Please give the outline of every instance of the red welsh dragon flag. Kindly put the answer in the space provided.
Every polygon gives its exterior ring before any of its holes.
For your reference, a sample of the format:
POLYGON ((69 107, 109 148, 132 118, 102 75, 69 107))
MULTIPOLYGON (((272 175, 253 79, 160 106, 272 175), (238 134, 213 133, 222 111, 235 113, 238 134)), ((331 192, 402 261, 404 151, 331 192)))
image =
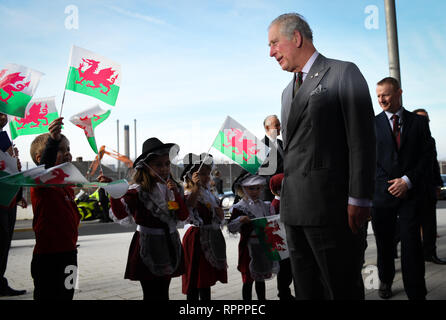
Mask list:
POLYGON ((59 116, 57 110, 55 103, 55 97, 45 98, 33 99, 27 106, 25 110, 25 114, 23 118, 14 117, 10 117, 9 122, 11 135, 11 139, 15 139, 17 136, 37 134, 48 132, 48 125, 59 116))
POLYGON ((66 89, 94 97, 110 105, 115 106, 120 88, 121 76, 121 66, 117 63, 91 51, 73 45, 71 52, 71 56, 68 76, 67 78, 66 89))
POLYGON ((252 174, 256 174, 258 170, 265 160, 268 153, 269 149, 262 141, 231 117, 227 116, 227 117, 213 143, 213 147, 238 164, 252 174))
POLYGON ((14 64, 8 64, 4 69, 0 70, 0 112, 10 115, 24 118, 25 110, 36 90, 40 80, 42 73, 20 65, 14 64))
POLYGON ((284 225, 280 221, 280 215, 274 215, 262 218, 252 219, 252 223, 255 231, 260 242, 262 244, 269 259, 276 261, 282 260, 288 258, 289 254, 288 247, 286 241, 286 235, 284 225))
POLYGON ((79 128, 83 129, 89 143, 93 151, 97 154, 98 152, 94 131, 95 128, 105 120, 107 119, 111 112, 111 110, 106 111, 102 109, 97 105, 96 106, 89 108, 74 115, 70 119, 70 121, 79 128))

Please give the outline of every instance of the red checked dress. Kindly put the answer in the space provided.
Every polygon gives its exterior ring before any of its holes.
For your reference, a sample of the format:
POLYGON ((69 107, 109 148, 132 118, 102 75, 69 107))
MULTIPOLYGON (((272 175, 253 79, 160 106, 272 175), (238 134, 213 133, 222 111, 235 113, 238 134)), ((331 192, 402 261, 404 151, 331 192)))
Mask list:
POLYGON ((184 265, 182 248, 178 232, 176 228, 176 222, 179 220, 185 220, 189 214, 188 210, 181 195, 176 195, 175 200, 179 205, 179 209, 174 211, 167 209, 166 190, 165 185, 158 184, 152 193, 143 192, 139 185, 130 185, 128 192, 121 199, 111 199, 111 210, 117 221, 128 221, 136 223, 138 229, 134 234, 130 245, 126 270, 124 278, 132 280, 152 280, 159 277, 164 277, 168 278, 180 276, 184 271, 184 265))
POLYGON ((182 290, 183 294, 187 294, 191 289, 200 288, 207 288, 215 285, 218 280, 222 283, 227 283, 226 243, 221 230, 221 219, 217 217, 212 207, 217 205, 215 199, 211 199, 212 195, 209 190, 202 189, 201 193, 205 193, 205 197, 200 196, 195 209, 191 209, 192 212, 188 222, 193 224, 186 232, 183 238, 183 242, 185 266, 185 272, 182 276, 182 290))

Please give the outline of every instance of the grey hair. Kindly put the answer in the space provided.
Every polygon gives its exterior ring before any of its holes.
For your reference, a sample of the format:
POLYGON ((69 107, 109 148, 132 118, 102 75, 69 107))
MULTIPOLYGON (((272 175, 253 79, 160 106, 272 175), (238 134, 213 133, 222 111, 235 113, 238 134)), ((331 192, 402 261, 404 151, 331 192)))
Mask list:
POLYGON ((285 36, 290 40, 294 34, 294 30, 300 32, 302 36, 308 40, 313 41, 313 34, 311 29, 309 25, 304 18, 304 17, 299 14, 295 13, 287 13, 279 16, 271 22, 269 28, 276 24, 280 25, 280 33, 285 36))
POLYGON ((266 122, 267 124, 268 119, 273 118, 275 118, 279 120, 278 116, 276 115, 270 115, 266 117, 263 122, 263 126, 266 127, 266 122))

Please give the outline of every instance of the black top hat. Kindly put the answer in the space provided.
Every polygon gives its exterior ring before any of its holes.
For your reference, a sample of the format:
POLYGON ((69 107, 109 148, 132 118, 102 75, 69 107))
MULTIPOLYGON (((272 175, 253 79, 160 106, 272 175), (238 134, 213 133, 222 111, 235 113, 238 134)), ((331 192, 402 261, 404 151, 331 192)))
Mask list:
POLYGON ((192 173, 195 170, 199 168, 202 164, 205 165, 212 167, 213 165, 213 157, 211 154, 203 153, 199 155, 193 154, 194 153, 189 153, 188 155, 187 153, 183 159, 184 168, 183 171, 181 175, 181 180, 184 180, 184 178, 188 173, 192 173))
POLYGON ((134 162, 133 167, 135 168, 138 162, 142 161, 140 160, 146 161, 150 156, 155 155, 160 155, 164 154, 169 153, 172 147, 176 147, 178 152, 180 147, 176 144, 172 143, 162 143, 158 138, 154 137, 148 139, 143 143, 142 154, 139 156, 137 158, 134 162))

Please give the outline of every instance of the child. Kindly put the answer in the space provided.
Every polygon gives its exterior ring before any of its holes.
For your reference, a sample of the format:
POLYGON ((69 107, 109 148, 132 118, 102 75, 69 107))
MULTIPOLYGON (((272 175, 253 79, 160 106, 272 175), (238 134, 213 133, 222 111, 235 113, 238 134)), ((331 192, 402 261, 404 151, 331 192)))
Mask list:
POLYGON ((227 283, 226 243, 221 230, 221 225, 224 220, 224 213, 222 209, 218 204, 218 200, 210 190, 210 175, 212 168, 212 156, 204 154, 200 156, 192 154, 187 154, 183 163, 187 163, 181 176, 183 181, 185 181, 185 192, 187 203, 191 213, 188 222, 192 225, 186 232, 183 238, 183 246, 185 254, 185 266, 186 270, 182 277, 182 292, 187 295, 187 300, 211 300, 211 287, 218 281, 223 283, 227 283))
MULTIPOLYGON (((291 294, 290 286, 292 281, 292 275, 291 271, 290 258, 279 260, 280 270, 277 275, 277 280, 278 296, 280 300, 294 300, 294 298, 291 294)), ((275 197, 271 203, 271 207, 272 211, 276 214, 280 214, 280 192, 284 175, 282 172, 281 174, 277 174, 271 177, 269 185, 271 192, 275 197)))
POLYGON ((280 195, 281 187, 284 175, 282 172, 281 174, 277 174, 271 177, 270 180, 269 185, 271 192, 274 196, 274 198, 271 203, 271 206, 274 210, 275 215, 280 213, 280 195))
MULTIPOLYGON (((133 166, 136 170, 134 176, 134 183, 120 200, 111 198, 110 202, 113 215, 119 220, 133 220, 138 225, 130 245, 125 277, 127 279, 140 281, 142 287, 144 300, 169 300, 169 289, 171 278, 179 276, 183 273, 183 257, 181 241, 176 226, 178 220, 184 220, 188 217, 189 213, 183 199, 183 191, 170 177, 170 159, 171 149, 178 151, 178 146, 171 143, 165 144, 155 137, 144 141, 142 154, 136 159, 133 166)), ((100 182, 110 182, 109 178, 102 176, 98 177, 100 182)))
POLYGON ((270 203, 261 200, 260 196, 266 182, 264 177, 243 172, 234 182, 233 189, 242 199, 233 206, 231 210, 231 217, 228 224, 228 230, 232 233, 240 232, 238 269, 242 274, 242 279, 243 283, 242 294, 243 300, 252 300, 252 285, 254 281, 258 300, 266 300, 265 285, 264 280, 272 277, 273 273, 277 273, 279 268, 278 263, 269 260, 253 229, 251 219, 264 217, 272 214, 270 210, 270 203))
MULTIPOLYGON (((77 270, 77 252, 76 245, 78 237, 78 228, 80 217, 74 198, 74 192, 72 187, 32 187, 31 192, 31 200, 34 214, 33 225, 36 240, 31 265, 31 272, 34 282, 34 300, 51 299, 73 300, 74 286, 65 286, 66 278, 72 274, 66 270, 77 270)), ((42 134, 36 137, 30 147, 31 158, 38 165, 44 164, 46 169, 72 160, 68 139, 61 134, 62 118, 58 118, 49 124, 49 133, 42 134)))

